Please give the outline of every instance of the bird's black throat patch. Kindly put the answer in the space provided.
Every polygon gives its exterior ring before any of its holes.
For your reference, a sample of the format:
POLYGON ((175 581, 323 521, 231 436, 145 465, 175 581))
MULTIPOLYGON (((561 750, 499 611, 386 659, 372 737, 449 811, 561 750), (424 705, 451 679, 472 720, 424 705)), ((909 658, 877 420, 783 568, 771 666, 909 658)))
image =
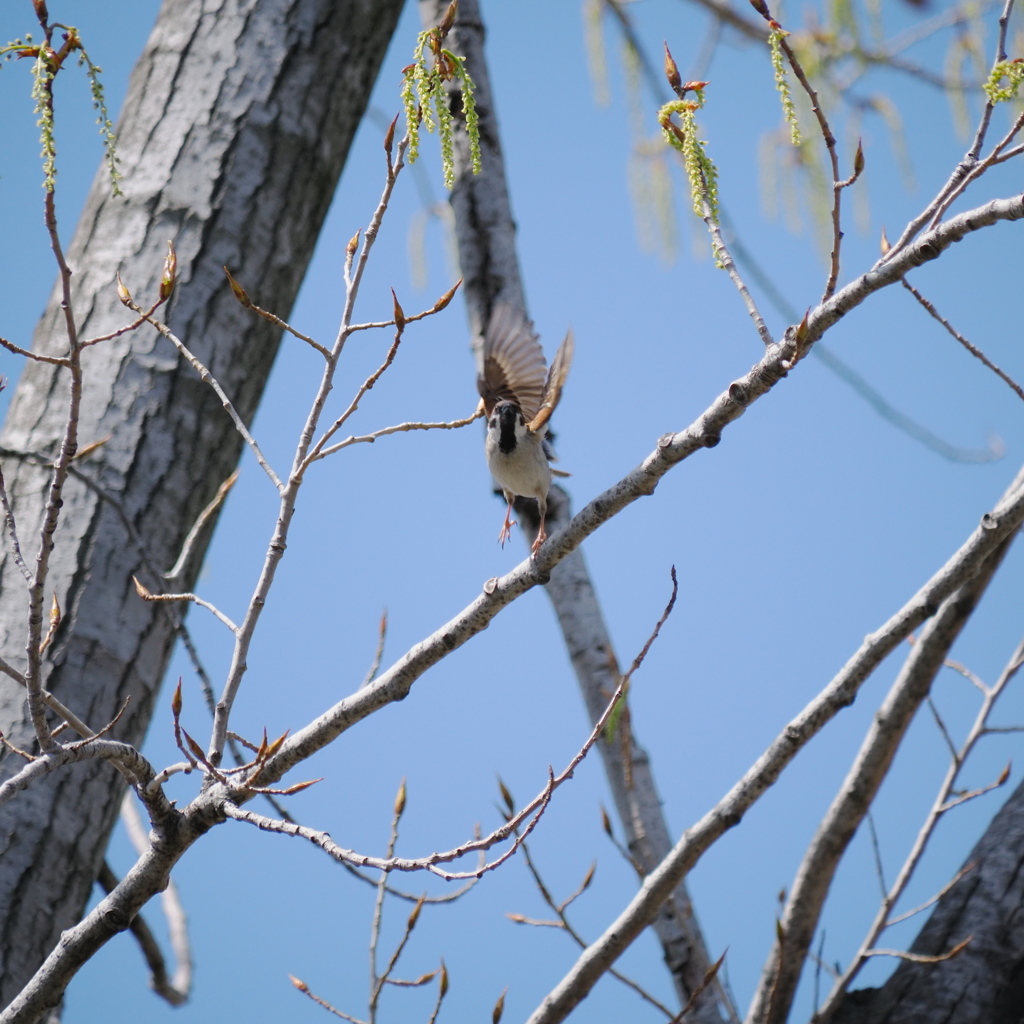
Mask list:
POLYGON ((499 412, 499 450, 506 455, 510 454, 517 448, 517 441, 515 432, 516 422, 519 417, 519 413, 515 406, 510 403, 501 408, 499 412))

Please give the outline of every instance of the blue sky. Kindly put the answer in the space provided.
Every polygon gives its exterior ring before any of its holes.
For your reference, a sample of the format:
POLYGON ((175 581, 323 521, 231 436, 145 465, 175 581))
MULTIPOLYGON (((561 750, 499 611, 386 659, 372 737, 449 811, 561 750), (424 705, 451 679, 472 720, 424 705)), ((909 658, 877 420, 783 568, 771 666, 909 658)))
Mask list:
MULTIPOLYGON (((673 835, 701 816, 845 661, 952 553, 1012 479, 1024 452, 1021 402, 894 287, 848 315, 825 342, 902 411, 957 447, 979 450, 998 437, 1006 455, 985 464, 950 462, 896 430, 818 361, 811 358, 727 431, 719 447, 695 455, 584 545, 621 663, 641 648, 668 598, 670 565, 680 573, 680 601, 631 690, 634 730, 650 754, 673 835)), ((595 104, 578 4, 485 4, 489 54, 530 311, 550 355, 571 322, 577 354, 556 422, 561 463, 577 508, 632 469, 665 431, 682 429, 761 356, 761 345, 727 277, 715 268, 675 178, 680 255, 672 264, 639 247, 627 172, 631 135, 617 39, 606 25, 612 104, 595 104)), ((252 653, 234 728, 249 735, 297 728, 360 683, 373 656, 381 609, 389 610, 385 665, 471 602, 484 579, 510 570, 527 552, 518 535, 497 547, 502 505, 491 493, 478 429, 391 437, 335 455, 310 475, 291 542, 252 653)), ((538 589, 506 610, 487 631, 418 681, 411 696, 348 733, 303 773, 326 781, 292 800, 295 815, 358 851, 383 852, 395 789, 407 776, 409 800, 398 852, 416 857, 497 824, 497 773, 522 803, 576 750, 589 730, 547 597, 538 589)), ((372 892, 310 847, 229 822, 189 852, 176 875, 190 917, 197 964, 191 1004, 173 1012, 147 991, 143 961, 127 935, 108 945, 68 989, 66 1022, 324 1019, 287 981, 289 971, 348 1013, 364 1016, 372 892)), ((690 876, 691 891, 714 957, 728 947, 728 978, 744 1010, 773 937, 778 890, 789 887, 801 854, 900 663, 895 656, 690 876)), ((406 976, 425 973, 444 955, 453 985, 441 1020, 482 1019, 507 984, 506 1021, 525 1017, 576 958, 566 935, 511 924, 504 913, 549 916, 516 858, 457 904, 425 911, 409 949, 406 976)), ((808 224, 799 232, 764 211, 762 142, 781 120, 766 52, 728 36, 705 75, 711 82, 700 121, 721 175, 721 198, 739 235, 796 310, 817 302, 827 271, 808 224)), ((891 238, 933 196, 965 149, 943 95, 904 76, 879 71, 858 95, 888 94, 901 114, 916 185, 907 187, 880 117, 863 120, 865 230, 848 221, 841 283, 873 264, 883 224, 891 238)), ((51 287, 27 67, 8 64, 0 74, 0 199, 6 244, 0 248, 1 334, 25 344, 51 287)), ((369 218, 383 182, 379 119, 399 112, 398 70, 409 61, 419 24, 413 7, 403 17, 358 138, 291 321, 320 340, 332 339, 340 311, 343 245, 369 218)), ((1001 225, 966 240, 913 278, 955 325, 1020 380, 1019 226, 1001 225)), ((611 804, 596 757, 559 794, 531 846, 554 891, 567 896, 596 857, 597 875, 576 910, 580 931, 595 938, 635 890, 635 878, 602 835, 599 803, 611 804)), ((464 311, 459 304, 408 332, 396 365, 363 404, 355 429, 468 415, 477 401, 464 311)), ((413 174, 405 173, 363 286, 359 319, 385 318, 394 286, 407 312, 430 305, 455 279, 438 219, 426 224, 426 287, 418 287, 408 244, 426 192, 444 198, 433 139, 413 174)), ((237 620, 254 583, 277 509, 270 485, 246 455, 197 588, 237 620)), ((894 876, 947 765, 941 737, 924 719, 916 723, 877 805, 876 822, 888 877, 894 876)), ((154 2, 52 0, 51 14, 80 28, 116 110, 158 7, 154 2)), ((271 461, 286 465, 319 375, 315 355, 286 338, 253 430, 271 461)), ((1021 552, 1013 550, 953 655, 991 682, 1018 640, 1022 617, 1021 552)), ((59 94, 60 220, 68 238, 100 157, 85 83, 68 75, 59 94)), ((858 835, 825 912, 826 959, 846 961, 878 905, 870 845, 858 835)), ((967 805, 942 827, 907 905, 928 897, 958 868, 1001 797, 967 805)), ((703 45, 705 21, 695 6, 652 1, 630 7, 650 53, 667 39, 686 78, 703 45)), ((573 1020, 659 1019, 618 984, 605 979, 573 1020)), ((646 935, 620 965, 663 999, 672 998, 656 944, 646 935)), ((215 680, 227 670, 229 635, 197 608, 188 620, 215 680)), ((957 735, 965 730, 976 706, 970 686, 948 672, 934 695, 957 735)), ((379 361, 383 336, 351 346, 335 393, 340 404, 379 361)), ((991 780, 1018 748, 1013 737, 987 740, 967 772, 972 785, 991 780)), ((425 1020, 434 994, 389 992, 381 1020, 425 1020)), ((154 719, 145 752, 157 765, 174 761, 168 694, 154 719)), ((176 657, 169 678, 185 677, 185 726, 203 736, 207 717, 185 658, 176 657)), ((971 205, 1020 190, 1020 169, 1011 164, 976 186, 971 205)), ((32 28, 28 1, 0 10, 5 40, 32 28)), ((918 61, 941 69, 948 35, 910 51, 918 61)), ((383 947, 397 936, 408 906, 392 905, 383 947)), ((892 30, 914 23, 910 9, 886 4, 892 30)), ((1011 692, 997 719, 1018 723, 1024 709, 1011 692)), ((119 873, 132 862, 119 833, 110 854, 119 873)), ((171 795, 185 801, 196 783, 177 778, 171 795)), ((786 321, 764 301, 769 326, 780 334, 786 321)), ((403 879, 408 889, 442 891, 432 880, 403 879)), ((889 967, 879 960, 861 979, 877 983, 889 967)), ((17 360, 1 354, 0 372, 16 378, 17 360)), ((886 944, 909 943, 914 928, 888 936, 886 944)), ((845 168, 853 150, 840 132, 845 168)), ((805 985, 796 1016, 811 1006, 805 985)))

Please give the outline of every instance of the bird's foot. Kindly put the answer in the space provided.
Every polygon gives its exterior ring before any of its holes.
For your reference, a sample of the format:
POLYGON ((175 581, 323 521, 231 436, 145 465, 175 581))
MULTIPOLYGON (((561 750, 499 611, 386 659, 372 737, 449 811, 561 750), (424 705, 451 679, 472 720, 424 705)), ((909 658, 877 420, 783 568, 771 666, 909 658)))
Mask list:
POLYGON ((509 506, 502 528, 499 535, 499 544, 503 547, 505 542, 510 538, 511 528, 518 523, 510 518, 511 512, 511 506, 509 506))
POLYGON ((531 548, 531 558, 536 558, 538 552, 541 546, 546 540, 548 536, 543 522, 542 522, 535 540, 534 541, 531 548))

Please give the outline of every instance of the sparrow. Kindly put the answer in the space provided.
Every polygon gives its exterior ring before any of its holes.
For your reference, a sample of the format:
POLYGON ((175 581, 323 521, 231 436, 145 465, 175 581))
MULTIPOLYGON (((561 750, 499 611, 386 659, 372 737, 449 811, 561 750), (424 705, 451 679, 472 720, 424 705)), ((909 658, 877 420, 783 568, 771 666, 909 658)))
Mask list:
POLYGON ((508 505, 498 541, 504 546, 515 523, 510 519, 515 496, 531 497, 537 500, 540 520, 539 531, 531 549, 533 558, 547 537, 545 526, 548 493, 553 475, 566 476, 570 475, 548 465, 555 457, 547 436, 548 422, 559 401, 573 357, 574 339, 570 328, 548 371, 538 336, 521 310, 507 303, 499 303, 494 307, 486 332, 478 366, 477 385, 487 422, 485 453, 489 470, 502 489, 508 505))

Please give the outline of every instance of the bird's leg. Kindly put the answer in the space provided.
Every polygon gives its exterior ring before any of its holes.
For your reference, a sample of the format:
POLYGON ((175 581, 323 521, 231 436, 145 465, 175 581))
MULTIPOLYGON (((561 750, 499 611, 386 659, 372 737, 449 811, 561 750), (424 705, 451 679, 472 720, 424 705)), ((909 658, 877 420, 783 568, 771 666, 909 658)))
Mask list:
POLYGON ((538 498, 538 505, 540 516, 540 522, 538 532, 531 548, 531 557, 535 558, 541 546, 547 538, 545 526, 546 512, 546 501, 542 498, 538 498))
POLYGON ((508 504, 504 521, 499 537, 499 542, 503 548, 505 541, 509 539, 511 532, 511 527, 518 524, 511 519, 511 514, 514 500, 514 496, 505 491, 505 496, 508 504))

